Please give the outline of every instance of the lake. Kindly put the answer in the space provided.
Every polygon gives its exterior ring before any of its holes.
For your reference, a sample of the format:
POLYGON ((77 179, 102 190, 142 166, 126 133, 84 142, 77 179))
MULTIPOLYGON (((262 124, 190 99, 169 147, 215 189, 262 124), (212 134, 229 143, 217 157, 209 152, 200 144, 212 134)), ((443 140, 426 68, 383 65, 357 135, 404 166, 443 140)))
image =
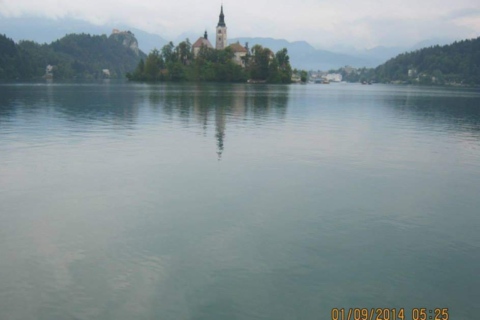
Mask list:
POLYGON ((412 319, 412 308, 447 308, 452 320, 478 319, 480 312, 480 95, 479 89, 381 85, 337 84, 323 85, 135 84, 111 81, 90 83, 0 84, 0 319, 104 319, 331 319, 332 308, 405 308, 405 319, 412 319))

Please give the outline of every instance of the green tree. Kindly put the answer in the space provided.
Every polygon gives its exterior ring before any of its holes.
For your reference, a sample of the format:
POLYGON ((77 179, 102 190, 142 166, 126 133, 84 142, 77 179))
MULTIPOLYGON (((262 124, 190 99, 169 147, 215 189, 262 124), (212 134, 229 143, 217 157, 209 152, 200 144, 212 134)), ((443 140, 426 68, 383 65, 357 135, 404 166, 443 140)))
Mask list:
POLYGON ((174 50, 175 46, 174 46, 173 42, 170 41, 170 42, 162 47, 161 52, 163 58, 166 64, 171 63, 176 61, 176 55, 174 50))
POLYGON ((188 39, 187 40, 182 42, 177 46, 175 50, 176 56, 183 65, 186 65, 190 63, 193 59, 193 54, 191 45, 188 39))
POLYGON ((144 67, 143 75, 146 80, 151 81, 161 80, 162 73, 160 72, 165 68, 165 64, 162 57, 160 53, 157 49, 154 49, 147 57, 144 67))
POLYGON ((267 48, 264 48, 260 45, 256 45, 251 48, 252 53, 251 62, 250 60, 249 68, 250 78, 256 80, 267 80, 269 72, 269 67, 270 59, 272 58, 273 54, 271 50, 267 48))
POLYGON ((277 52, 275 56, 278 63, 279 72, 280 74, 280 82, 283 83, 290 83, 291 81, 292 73, 292 69, 290 64, 290 60, 287 49, 283 48, 277 52))
POLYGON ((308 75, 307 71, 303 70, 300 73, 300 79, 301 79, 300 81, 304 83, 306 83, 308 79, 308 75))

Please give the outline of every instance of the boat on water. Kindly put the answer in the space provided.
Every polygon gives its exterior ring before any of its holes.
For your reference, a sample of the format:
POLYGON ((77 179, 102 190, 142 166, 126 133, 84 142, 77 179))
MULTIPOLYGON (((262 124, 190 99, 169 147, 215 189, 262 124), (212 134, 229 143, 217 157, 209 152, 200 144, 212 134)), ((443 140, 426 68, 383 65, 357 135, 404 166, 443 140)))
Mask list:
POLYGON ((319 84, 330 84, 330 81, 326 79, 316 79, 314 83, 319 84))

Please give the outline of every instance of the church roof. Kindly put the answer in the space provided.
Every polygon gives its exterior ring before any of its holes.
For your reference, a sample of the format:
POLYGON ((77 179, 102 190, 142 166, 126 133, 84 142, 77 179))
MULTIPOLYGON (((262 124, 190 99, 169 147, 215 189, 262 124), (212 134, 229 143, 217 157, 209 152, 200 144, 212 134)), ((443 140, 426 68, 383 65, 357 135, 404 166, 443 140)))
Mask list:
POLYGON ((209 48, 213 48, 213 47, 208 39, 204 37, 200 37, 192 46, 194 48, 198 47, 205 46, 209 48))
POLYGON ((235 42, 237 43, 234 43, 229 46, 235 54, 237 52, 246 53, 249 51, 245 50, 247 49, 238 43, 240 42, 235 42))

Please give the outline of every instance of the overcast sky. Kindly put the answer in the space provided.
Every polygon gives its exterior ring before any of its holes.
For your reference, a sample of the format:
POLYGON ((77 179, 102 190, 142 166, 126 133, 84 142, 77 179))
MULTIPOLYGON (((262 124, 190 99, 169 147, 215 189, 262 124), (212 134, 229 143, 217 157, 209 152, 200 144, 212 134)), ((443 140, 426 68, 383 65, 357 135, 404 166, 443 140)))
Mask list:
MULTIPOLYGON (((390 46, 401 46, 412 45, 422 40, 436 38, 462 39, 480 37, 480 0, 254 0, 235 1, 223 0, 224 9, 229 38, 238 37, 269 37, 286 39, 290 41, 305 40, 317 47, 329 48, 338 45, 368 48, 379 45, 390 46)), ((179 1, 151 0, 84 0, 80 1, 60 0, 0 0, 0 15, 6 17, 21 17, 30 16, 56 18, 75 18, 88 21, 98 25, 115 23, 123 24, 157 34, 167 39, 173 39, 183 33, 202 33, 206 29, 212 33, 217 23, 221 0, 183 0, 179 1)))

